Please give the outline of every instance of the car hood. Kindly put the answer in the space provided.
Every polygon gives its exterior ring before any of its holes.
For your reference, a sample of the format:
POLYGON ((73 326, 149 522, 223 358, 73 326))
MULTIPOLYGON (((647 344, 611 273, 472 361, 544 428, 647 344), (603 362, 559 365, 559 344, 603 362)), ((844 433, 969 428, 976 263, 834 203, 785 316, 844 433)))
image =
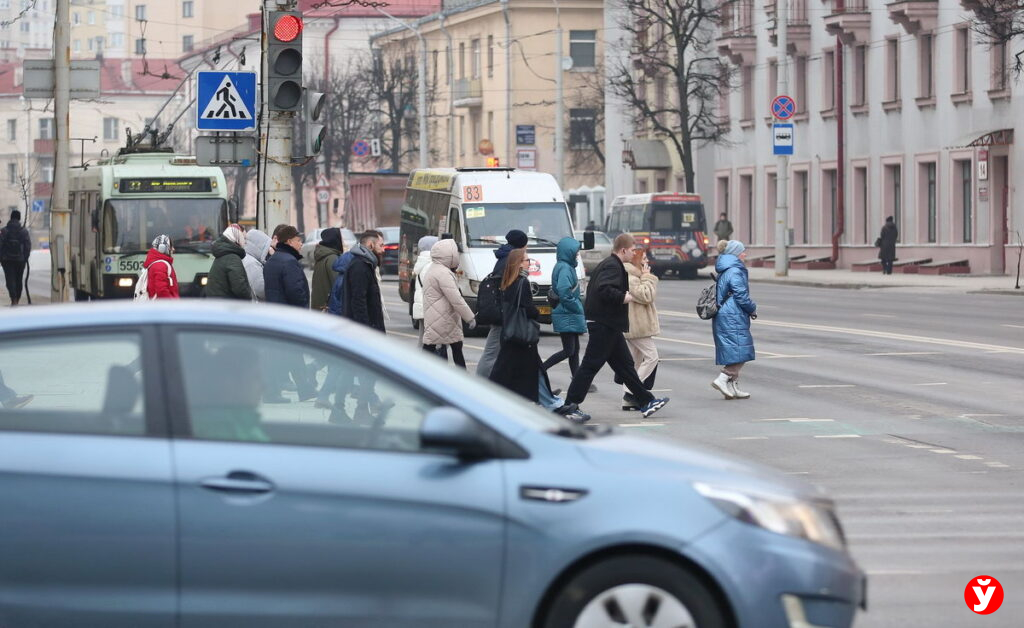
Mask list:
POLYGON ((584 458, 596 467, 618 472, 655 473, 674 474, 689 482, 702 482, 719 487, 812 500, 827 500, 828 496, 822 489, 795 477, 786 475, 769 467, 691 446, 676 441, 672 442, 631 434, 617 433, 589 439, 580 443, 579 447, 584 458))

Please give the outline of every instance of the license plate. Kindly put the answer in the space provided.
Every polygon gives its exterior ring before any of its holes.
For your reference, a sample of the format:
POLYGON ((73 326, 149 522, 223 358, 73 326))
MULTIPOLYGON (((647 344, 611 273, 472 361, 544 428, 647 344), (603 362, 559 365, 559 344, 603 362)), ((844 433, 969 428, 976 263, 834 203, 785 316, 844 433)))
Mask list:
POLYGON ((551 307, 547 306, 541 306, 537 308, 539 309, 538 310, 541 315, 550 315, 551 313, 551 307))

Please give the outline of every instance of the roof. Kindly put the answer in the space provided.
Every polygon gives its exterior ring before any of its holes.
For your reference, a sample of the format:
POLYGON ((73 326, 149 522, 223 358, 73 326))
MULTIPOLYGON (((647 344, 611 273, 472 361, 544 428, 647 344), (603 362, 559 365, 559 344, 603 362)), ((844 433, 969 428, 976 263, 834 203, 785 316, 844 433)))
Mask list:
MULTIPOLYGON (((145 73, 146 63, 141 59, 103 58, 100 72, 101 94, 125 94, 168 93, 176 89, 187 74, 174 59, 148 59, 149 73, 145 73), (125 81, 125 63, 130 64, 130 71, 125 81), (166 71, 167 77, 163 76, 166 71)), ((22 94, 23 89, 22 85, 15 85, 16 77, 22 66, 22 62, 17 62, 0 64, 0 95, 22 94)))
POLYGON ((668 150, 664 142, 657 140, 632 139, 627 141, 627 145, 623 153, 623 162, 629 164, 633 170, 650 169, 671 169, 672 163, 668 150))

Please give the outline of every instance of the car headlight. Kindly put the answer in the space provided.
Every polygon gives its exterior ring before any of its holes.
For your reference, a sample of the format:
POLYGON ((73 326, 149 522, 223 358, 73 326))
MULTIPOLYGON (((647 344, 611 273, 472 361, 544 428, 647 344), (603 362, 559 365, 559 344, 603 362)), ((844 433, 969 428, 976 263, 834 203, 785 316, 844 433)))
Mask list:
POLYGON ((469 280, 469 287, 474 295, 478 294, 478 290, 481 282, 473 280, 469 280))
POLYGON ((845 539, 839 523, 831 507, 824 503, 793 499, 776 495, 759 494, 710 486, 702 483, 694 483, 695 490, 728 514, 746 523, 758 526, 776 533, 800 538, 840 550, 845 550, 845 539))

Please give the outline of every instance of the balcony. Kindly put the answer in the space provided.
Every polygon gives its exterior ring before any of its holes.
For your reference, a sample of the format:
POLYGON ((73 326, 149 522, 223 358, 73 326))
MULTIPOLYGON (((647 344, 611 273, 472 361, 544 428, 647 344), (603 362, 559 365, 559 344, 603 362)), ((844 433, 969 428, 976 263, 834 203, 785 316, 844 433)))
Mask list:
POLYGON ((897 0, 887 4, 890 18, 893 22, 902 26, 908 34, 913 35, 921 31, 928 32, 932 31, 936 28, 938 12, 938 0, 897 0))
POLYGON ((722 14, 722 36, 717 39, 719 54, 730 59, 734 64, 743 65, 754 60, 756 53, 756 38, 754 34, 753 19, 753 0, 733 0, 723 5, 722 14))
POLYGON ((826 30, 830 35, 837 36, 846 44, 851 44, 859 42, 866 43, 870 39, 871 17, 867 0, 832 0, 832 12, 824 18, 826 30))
MULTIPOLYGON (((808 55, 811 38, 811 27, 808 19, 807 0, 791 0, 789 7, 789 17, 787 23, 787 52, 792 55, 808 55)), ((770 22, 768 26, 769 40, 774 45, 778 45, 776 10, 776 0, 765 0, 765 10, 770 22)))
POLYGON ((480 78, 474 79, 460 79, 456 80, 454 88, 454 99, 453 106, 457 108, 478 108, 482 106, 482 86, 480 78))

